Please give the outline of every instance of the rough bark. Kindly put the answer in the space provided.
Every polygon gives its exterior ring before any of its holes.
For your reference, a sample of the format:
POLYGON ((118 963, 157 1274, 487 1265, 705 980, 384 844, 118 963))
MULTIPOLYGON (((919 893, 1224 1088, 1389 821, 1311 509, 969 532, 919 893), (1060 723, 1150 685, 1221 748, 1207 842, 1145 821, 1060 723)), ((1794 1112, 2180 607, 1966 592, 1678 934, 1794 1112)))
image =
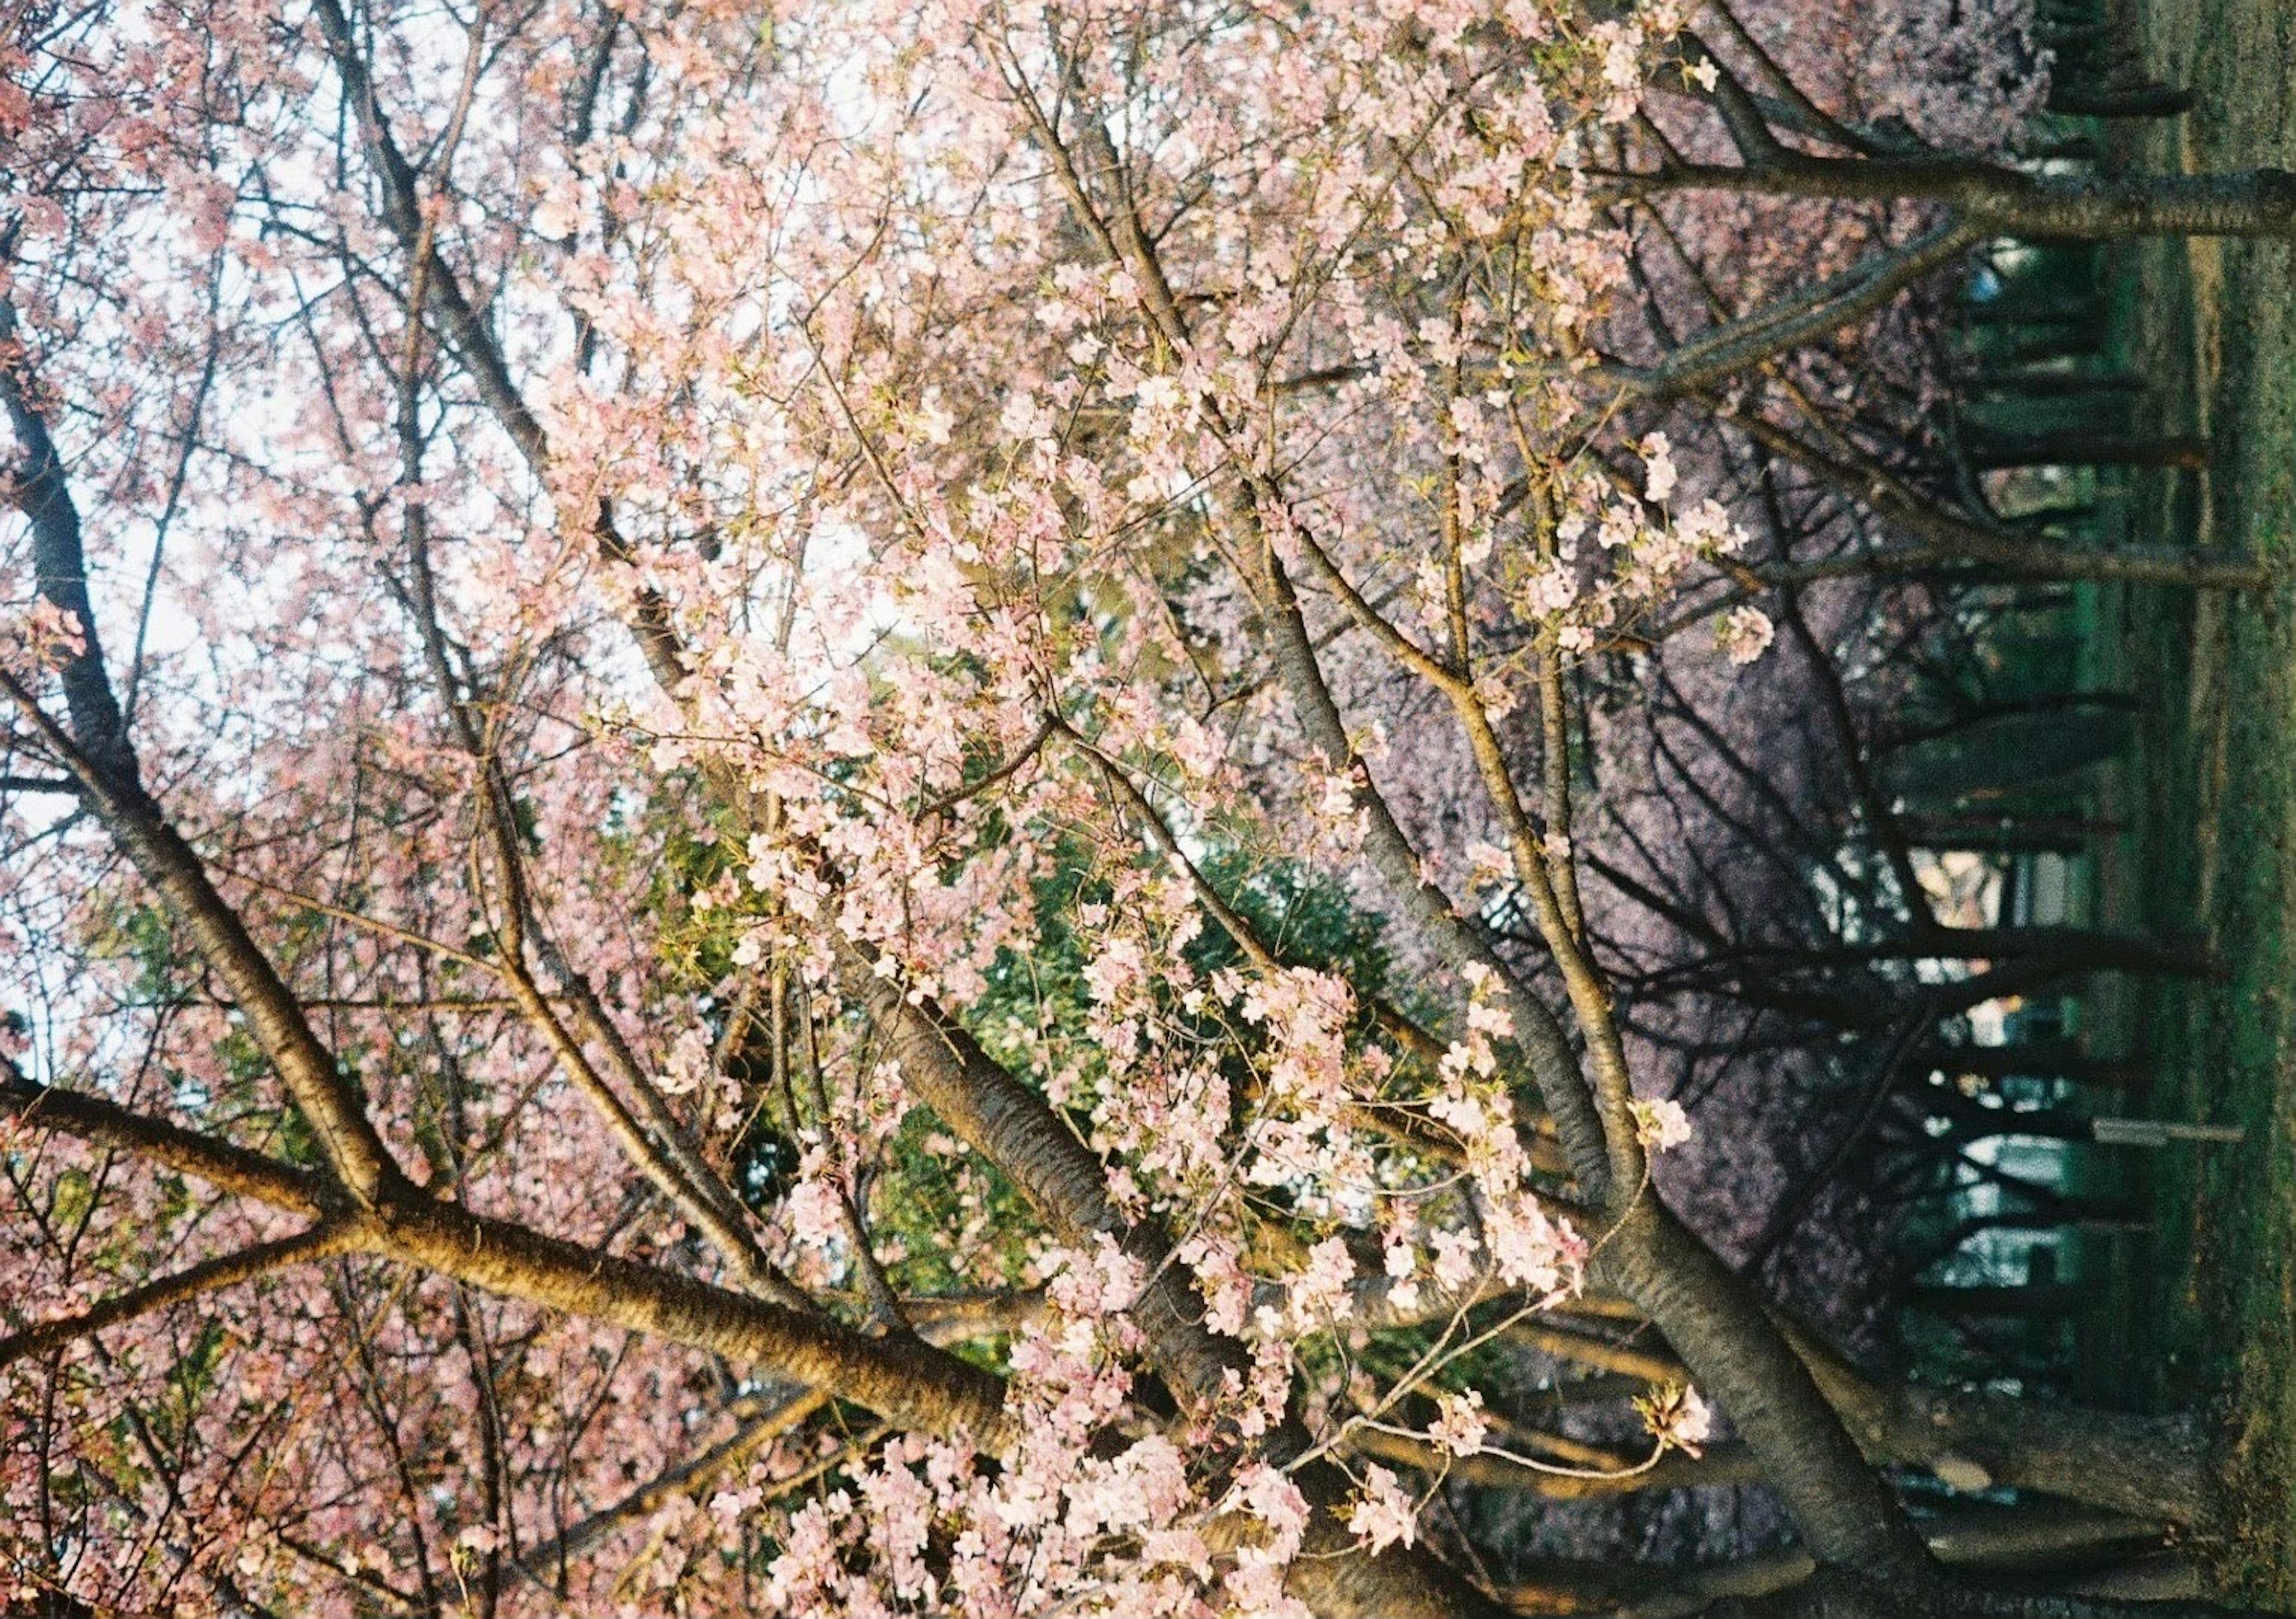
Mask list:
POLYGON ((2217 175, 2031 175, 1980 159, 1951 158, 1826 159, 1784 154, 1740 165, 1677 165, 1652 173, 1620 176, 1623 188, 1645 194, 1702 190, 1830 200, 1931 201, 1948 207, 1965 226, 1981 235, 2012 235, 2025 241, 2112 241, 2152 236, 2222 236, 2283 238, 2296 231, 2296 176, 2271 167, 2217 175))
MULTIPOLYGON (((1784 1591, 1814 1577, 1818 1568, 1806 1552, 1792 1549, 1730 1563, 1683 1568, 1609 1563, 1548 1562, 1532 1565, 1508 1595, 1519 1613, 1604 1613, 1611 1619, 1683 1619, 1723 1600, 1759 1597, 1784 1591)), ((2124 1557, 2159 1542, 2159 1524, 2109 1513, 2047 1505, 1956 1511, 1922 1520, 1920 1529, 1933 1555, 1948 1567, 2006 1573, 2092 1566, 2099 1558, 2124 1557)))
POLYGON ((2174 437, 2136 436, 2084 431, 2024 437, 1980 437, 1972 440, 1964 454, 1971 467, 1982 471, 2052 466, 2107 465, 2161 469, 2200 470, 2209 466, 2209 447, 2204 440, 2174 437))
POLYGON ((1870 460, 1853 461, 1815 446, 1757 414, 1739 413, 1721 419, 1764 449, 1794 464, 1823 487, 1863 503, 1886 527, 1905 535, 1910 543, 1808 561, 1763 564, 1750 570, 1763 584, 1787 587, 1826 578, 1870 575, 1942 573, 1982 567, 1994 575, 2019 578, 2087 579, 2236 589, 2267 586, 2281 575, 2264 561, 2216 556, 2177 547, 2091 546, 2038 540, 1963 514, 1924 496, 1870 460))
POLYGON ((2116 83, 2073 78, 2053 81, 2046 104, 2047 111, 2060 116, 2111 119, 2162 119, 2184 115, 2197 103, 2192 90, 2156 81, 2116 83))
POLYGON ((12 499, 30 524, 36 585, 42 597, 71 617, 83 640, 83 654, 66 665, 61 676, 75 729, 91 762, 108 776, 132 781, 136 769, 122 713, 105 675, 101 641, 89 595, 79 514, 67 483, 64 468, 21 360, 8 354, 20 339, 13 304, 0 297, 0 405, 4 406, 20 452, 16 464, 8 470, 12 481, 12 499))
POLYGON ((1001 1378, 919 1340, 895 1334, 872 1339, 820 1316, 791 1310, 441 1203, 415 1192, 376 1211, 374 1249, 484 1289, 723 1355, 738 1365, 757 1367, 783 1381, 832 1390, 904 1426, 949 1436, 964 1435, 994 1451, 1009 1435, 1001 1378))
POLYGON ((946 1435, 965 1434, 991 1449, 1004 1436, 1002 1379, 916 1339, 871 1339, 820 1316, 789 1309, 441 1202, 417 1188, 404 1185, 362 1211, 335 1184, 262 1157, 85 1094, 40 1086, 11 1068, 0 1091, 0 1111, 25 1124, 127 1150, 276 1206, 334 1221, 341 1247, 417 1264, 483 1289, 714 1353, 787 1381, 828 1388, 914 1427, 946 1435))
POLYGON ((2213 1523, 2221 1507, 2207 1432, 2187 1419, 2116 1412, 2009 1396, 1874 1379, 1811 1331, 1788 1323, 1793 1344, 1836 1410, 1874 1459, 1926 1468, 1959 1489, 2008 1486, 2080 1501, 2139 1517, 2158 1517, 2196 1527, 2213 1523))
POLYGON ((1747 1283, 1645 1190, 1628 1211, 1595 1261, 1595 1274, 1643 1307, 1761 1460, 1767 1478, 1785 1500, 1812 1551, 1825 1564, 1856 1567, 1880 1577, 1918 1584, 1930 1578, 1929 1560, 1892 1493, 1870 1468, 1843 1423, 1747 1283))

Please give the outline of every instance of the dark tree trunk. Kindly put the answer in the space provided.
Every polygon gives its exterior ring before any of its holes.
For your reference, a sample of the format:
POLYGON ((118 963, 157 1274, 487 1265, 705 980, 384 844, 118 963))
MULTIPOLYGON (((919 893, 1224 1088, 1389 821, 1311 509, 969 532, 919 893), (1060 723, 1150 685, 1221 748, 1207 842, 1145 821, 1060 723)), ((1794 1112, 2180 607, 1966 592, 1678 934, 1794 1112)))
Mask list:
POLYGON ((1991 1078, 2026 1077, 2058 1079, 2082 1085, 2121 1091, 2143 1083, 2147 1076, 2139 1067, 2090 1057, 2068 1040, 2043 1040, 1997 1046, 1951 1046, 1937 1048, 1927 1059, 1931 1067, 1948 1075, 1991 1078))
POLYGON ((1995 1317, 2049 1318, 2063 1316, 2077 1311, 2084 1301, 2095 1296, 2093 1286, 2070 1282, 2032 1282, 2023 1284, 1993 1285, 1917 1284, 1906 1290, 1905 1303, 1911 1307, 1954 1317, 1995 1317))
MULTIPOLYGON (((1518 1614, 1607 1613, 1616 1619, 1652 1619, 1694 1614, 1720 1602, 1764 1597, 1790 1590, 1818 1573, 1808 1553, 1790 1549, 1724 1564, 1677 1567, 1626 1563, 1543 1559, 1525 1564, 1507 1596, 1518 1614)), ((2044 1504, 1954 1511, 1922 1520, 1921 1530, 1933 1554, 1949 1568, 1976 1570, 1997 1575, 2023 1574, 2080 1576, 2158 1547, 2161 1530, 2157 1523, 2087 1509, 2044 1504)))
POLYGON ((1830 1401, 1874 1460, 1925 1468, 1961 1490, 2005 1486, 2087 1503, 2142 1518, 2159 1518, 2203 1530, 2216 1523, 2221 1508, 2213 1450, 2203 1429, 2184 1419, 2137 1415, 2027 1398, 1871 1378, 1816 1335, 1789 1323, 1788 1331, 1830 1401))
POLYGON ((1738 165, 1682 164, 1631 178, 1627 184, 1642 191, 1717 190, 1843 200, 1928 200, 1954 209, 1971 228, 2033 242, 2103 241, 2156 236, 2286 237, 2296 231, 2296 175, 2268 167, 2219 174, 2036 176, 1983 160, 1928 157, 1856 160, 1805 157, 1782 150, 1774 156, 1738 165))
POLYGON ((1595 1273, 1643 1307, 1759 1457, 1769 1481, 1789 1502, 1806 1541, 1823 1562, 1861 1568, 1881 1577, 1925 1583, 1932 1573, 1931 1561, 1889 1489, 1869 1469, 1842 1421, 1748 1285, 1646 1190, 1632 1205, 1595 1259, 1595 1273))
POLYGON ((2095 396, 2141 394, 2148 385, 2145 379, 2125 372, 2106 373, 2020 368, 1989 370, 1972 373, 1961 385, 1972 395, 1997 395, 2026 399, 2087 398, 2095 396))
POLYGON ((1965 453, 1970 465, 1980 471, 2051 466, 2112 465, 2146 468, 2199 470, 2209 465, 2209 446, 2204 440, 2170 437, 2131 436, 2077 431, 2019 437, 1987 437, 1972 440, 1965 453))
POLYGON ((2053 84, 2045 106, 2049 112, 2062 116, 2130 119, 2171 118, 2189 112, 2197 99, 2191 90, 2156 81, 2118 83, 2075 79, 2053 84))
POLYGON ((2078 853, 2086 850, 2095 839, 2115 836, 2124 830, 2120 822, 2103 818, 2065 816, 2021 816, 1974 814, 1901 814, 1900 823, 1909 839, 1918 846, 1938 849, 1976 849, 2015 853, 2078 853))

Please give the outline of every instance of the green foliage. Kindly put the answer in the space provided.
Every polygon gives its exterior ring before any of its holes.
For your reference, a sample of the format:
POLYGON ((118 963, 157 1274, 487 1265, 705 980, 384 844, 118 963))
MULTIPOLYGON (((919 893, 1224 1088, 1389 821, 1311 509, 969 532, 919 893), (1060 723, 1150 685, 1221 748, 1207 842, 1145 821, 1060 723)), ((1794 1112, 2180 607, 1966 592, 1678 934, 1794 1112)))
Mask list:
POLYGON ((749 914, 741 909, 695 908, 693 897, 719 883, 740 865, 742 844, 728 815, 722 825, 709 821, 695 822, 686 814, 687 805, 655 805, 641 822, 618 826, 607 838, 609 858, 647 867, 640 906, 657 921, 659 946, 676 983, 702 989, 723 982, 734 971, 734 953, 749 914))
MULTIPOLYGON (((1084 1027, 1090 996, 1083 974, 1090 958, 1079 917, 1084 907, 1111 904, 1115 892, 1111 873, 1097 853, 1078 838, 1059 843, 1048 869, 1035 885, 1035 922, 1026 951, 1006 947, 988 974, 989 991, 964 1011, 969 1027, 992 1055, 1023 1072, 1037 1063, 1029 1034, 1058 1037, 1084 1027)), ((1301 863, 1265 855, 1232 842, 1193 856, 1201 872, 1282 961, 1341 976, 1356 988, 1359 1009, 1387 990, 1390 967, 1377 916, 1357 908, 1341 884, 1301 863)), ((1198 976, 1243 964, 1243 952, 1210 917, 1181 954, 1198 976)), ((1234 1043, 1240 1029, 1210 1011, 1191 1012, 1168 994, 1160 1007, 1160 1015, 1210 1046, 1234 1043)), ((1090 1077, 1089 1052, 1078 1053, 1090 1077)))

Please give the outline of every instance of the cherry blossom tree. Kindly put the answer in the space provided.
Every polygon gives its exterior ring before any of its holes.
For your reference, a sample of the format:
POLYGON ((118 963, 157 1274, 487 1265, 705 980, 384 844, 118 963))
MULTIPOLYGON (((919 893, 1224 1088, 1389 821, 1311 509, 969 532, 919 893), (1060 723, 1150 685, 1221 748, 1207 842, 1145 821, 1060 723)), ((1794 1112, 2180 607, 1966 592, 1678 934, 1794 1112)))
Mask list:
MULTIPOLYGON (((1878 1377, 1772 1304, 1661 1191, 1693 1122, 1648 1080, 1587 875, 1616 820, 1583 779, 1609 731, 1584 675, 1654 649, 1753 690, 1805 631, 1763 592, 1806 585, 1726 477, 1725 441, 1858 488, 1957 568, 2067 571, 1986 519, 1872 475, 1873 433, 1780 405, 1824 364, 1922 371, 1891 343, 1899 295, 1992 235, 2286 229, 2284 176, 2073 182, 1949 140, 1934 85, 1875 120, 1830 113, 1727 12, 1710 45, 1684 5, 382 5, 109 0, 12 10, 0 50, 0 388, 13 442, 5 523, 7 1188, 2 1567, 22 1611, 1488 1614, 1538 1599, 1445 1512, 1447 1484, 1546 1498, 1759 1477, 1782 1501, 1796 1546, 1752 1564, 1668 1576, 1665 1601, 1865 1612, 2111 1613, 2125 1604, 1994 1577, 2040 1556, 2217 1523, 2205 1445, 2176 1425, 1878 1377), (1599 1442, 1496 1410, 1490 1367, 1533 1350, 1600 1370, 1636 1415, 1599 1442), (1825 210, 1807 257, 1720 267, 1703 253, 1749 195, 1825 210), (1915 1514, 1898 1479, 2068 1498, 2087 1516, 1915 1514)), ((2009 51, 2000 94, 2029 111, 2037 83, 2009 51)), ((2259 578, 2124 558, 2189 585, 2259 578)))

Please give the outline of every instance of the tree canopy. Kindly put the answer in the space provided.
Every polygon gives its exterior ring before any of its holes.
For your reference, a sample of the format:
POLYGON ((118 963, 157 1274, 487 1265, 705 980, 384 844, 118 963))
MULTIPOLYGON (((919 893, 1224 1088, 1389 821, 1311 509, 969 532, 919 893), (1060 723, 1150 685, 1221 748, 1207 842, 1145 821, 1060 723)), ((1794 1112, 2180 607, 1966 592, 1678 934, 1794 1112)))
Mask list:
POLYGON ((2003 1124, 1971 1014, 2073 973, 2204 967, 2184 944, 1958 912, 1933 852, 1985 846, 1964 801, 2047 747, 2076 765, 2111 740, 2112 707, 1990 685, 2018 587, 2100 579, 2243 592, 2272 577, 2258 560, 2083 537, 1998 495, 2035 466, 2189 463, 2201 449, 1972 405, 2111 386, 2016 347, 2015 301, 2054 302, 2028 245, 2296 230, 2296 178, 2109 171, 2070 121, 2152 92, 2079 77, 2075 38, 2016 5, 1475 3, 732 3, 100 0, 9 7, 0 53, 0 383, 12 441, 0 517, 5 958, 0 964, 0 1600, 10 1613, 1475 1615, 1558 1608, 2071 1615, 2142 1610, 2114 1587, 2038 1579, 2052 1557, 2220 1529, 2205 1430, 1877 1364, 1774 1269, 1840 1182, 1912 1177, 2003 1124), (1546 1564, 1522 1552, 1524 1513, 1652 1489, 1743 1486, 1777 1504, 1775 1545, 1724 1566, 1546 1564), (1529 1357, 1568 1369, 1593 1423, 1546 1422, 1509 1396, 1529 1357))

